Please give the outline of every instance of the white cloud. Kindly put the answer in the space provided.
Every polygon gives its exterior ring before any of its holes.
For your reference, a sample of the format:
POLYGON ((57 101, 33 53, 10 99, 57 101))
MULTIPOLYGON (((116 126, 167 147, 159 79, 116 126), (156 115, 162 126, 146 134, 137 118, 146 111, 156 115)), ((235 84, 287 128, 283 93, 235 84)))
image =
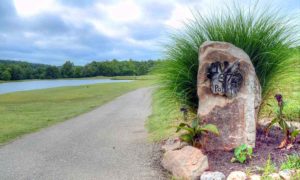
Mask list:
POLYGON ((109 37, 112 38, 121 38, 125 36, 126 37, 128 33, 128 29, 124 26, 120 26, 114 27, 113 25, 107 24, 107 22, 96 19, 88 19, 87 22, 91 23, 94 27, 99 33, 109 37))
POLYGON ((175 5, 175 9, 173 10, 171 18, 165 22, 165 24, 173 28, 181 28, 183 26, 183 22, 191 18, 192 18, 192 14, 190 10, 187 6, 185 6, 182 4, 176 3, 175 5))
POLYGON ((15 7, 19 16, 28 17, 32 16, 37 15, 40 13, 47 12, 51 12, 56 11, 59 7, 55 1, 56 0, 14 0, 15 7))
POLYGON ((198 11, 204 16, 208 15, 211 8, 212 7, 217 10, 220 6, 226 4, 226 0, 201 0, 197 1, 180 1, 175 3, 175 8, 173 9, 171 18, 164 23, 172 28, 174 28, 179 29, 183 27, 185 22, 191 19, 193 19, 193 11, 198 11))
POLYGON ((137 3, 131 0, 123 0, 125 1, 120 1, 113 4, 109 4, 109 5, 101 3, 98 3, 97 6, 101 12, 102 11, 105 12, 106 15, 108 19, 114 22, 121 23, 125 23, 137 21, 141 19, 142 14, 141 9, 137 3))
MULTIPOLYGON (((232 3, 232 0, 109 0, 90 1, 88 5, 82 5, 84 1, 44 0, 13 0, 9 2, 14 4, 17 14, 15 19, 19 20, 17 24, 18 28, 13 23, 11 25, 20 37, 14 39, 14 35, 10 35, 10 30, 0 32, 0 47, 8 49, 7 43, 12 41, 11 46, 12 47, 22 43, 22 47, 30 46, 24 50, 29 58, 23 57, 28 60, 34 53, 40 53, 40 49, 51 52, 50 55, 60 53, 67 57, 67 56, 84 59, 98 59, 125 58, 158 57, 152 55, 161 50, 159 44, 167 38, 166 34, 172 28, 180 29, 184 26, 184 22, 193 17, 191 10, 196 10, 205 16, 212 12, 218 12, 218 8, 225 7, 227 3, 232 3), (51 22, 47 22, 47 17, 51 16, 51 22), (31 46, 33 47, 30 51, 26 52, 31 46)), ((293 9, 293 12, 300 12, 300 7, 299 0, 289 0, 285 3, 279 0, 274 0, 273 4, 285 5, 284 7, 293 9)), ((250 1, 253 3, 255 0, 234 1, 248 7, 250 1)), ((11 49, 13 58, 20 48, 18 46, 15 51, 11 49)), ((268 0, 262 0, 262 1, 271 3, 268 0)), ((292 12, 292 10, 283 12, 285 13, 292 12)), ((16 14, 10 13, 9 17, 16 14)), ((50 56, 45 54, 46 59, 50 56)), ((9 18, 12 22, 14 18, 9 18)), ((14 12, 12 8, 10 12, 14 12)), ((7 12, 3 11, 2 14, 7 12)))

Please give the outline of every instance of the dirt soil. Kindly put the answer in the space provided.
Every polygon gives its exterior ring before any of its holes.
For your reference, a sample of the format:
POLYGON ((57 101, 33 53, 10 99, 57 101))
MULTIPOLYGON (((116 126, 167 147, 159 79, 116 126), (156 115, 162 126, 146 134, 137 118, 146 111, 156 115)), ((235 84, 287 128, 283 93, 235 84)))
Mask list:
POLYGON ((223 172, 227 177, 231 171, 241 170, 245 172, 250 171, 254 173, 259 173, 259 169, 263 167, 267 161, 269 154, 272 161, 278 169, 282 163, 285 159, 287 155, 291 154, 300 153, 300 139, 298 138, 296 142, 292 148, 288 150, 286 149, 277 149, 278 146, 283 138, 283 134, 279 128, 275 127, 270 130, 268 137, 267 138, 263 132, 263 127, 260 127, 257 131, 256 147, 254 148, 253 155, 252 159, 244 164, 236 163, 231 163, 230 161, 233 156, 233 151, 229 152, 221 151, 215 151, 205 152, 208 157, 210 171, 218 171, 223 172))

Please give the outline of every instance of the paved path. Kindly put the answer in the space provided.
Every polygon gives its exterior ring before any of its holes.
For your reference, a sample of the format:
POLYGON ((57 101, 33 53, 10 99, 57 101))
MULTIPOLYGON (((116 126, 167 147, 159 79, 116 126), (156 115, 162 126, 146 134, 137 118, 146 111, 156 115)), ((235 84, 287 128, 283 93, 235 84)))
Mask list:
POLYGON ((88 113, 79 116, 54 126, 44 129, 39 132, 24 136, 24 137, 4 146, 0 147, 0 180, 22 179, 30 180, 37 179, 45 180, 49 179, 58 180, 78 179, 82 180, 99 179, 105 179, 109 180, 118 179, 160 179, 160 173, 158 169, 153 166, 153 154, 156 148, 146 140, 147 134, 143 123, 151 112, 151 89, 143 88, 124 95, 88 113))

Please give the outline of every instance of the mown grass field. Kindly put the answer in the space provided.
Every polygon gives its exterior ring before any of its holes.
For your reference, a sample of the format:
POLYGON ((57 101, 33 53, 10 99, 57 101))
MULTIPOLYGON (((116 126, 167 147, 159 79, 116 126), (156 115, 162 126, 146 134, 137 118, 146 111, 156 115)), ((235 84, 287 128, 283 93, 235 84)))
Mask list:
POLYGON ((125 93, 138 88, 152 85, 153 81, 143 80, 145 81, 135 81, 128 83, 94 84, 96 85, 85 85, 73 87, 66 87, 20 92, 0 95, 0 144, 7 142, 25 134, 36 131, 40 129, 68 119, 93 109, 125 93))

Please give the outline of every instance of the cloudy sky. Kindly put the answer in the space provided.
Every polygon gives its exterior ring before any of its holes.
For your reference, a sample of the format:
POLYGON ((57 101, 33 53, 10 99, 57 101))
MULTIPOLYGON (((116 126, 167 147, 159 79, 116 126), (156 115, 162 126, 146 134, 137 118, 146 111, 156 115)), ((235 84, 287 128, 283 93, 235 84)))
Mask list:
MULTIPOLYGON (((0 59, 4 59, 25 60, 31 62, 59 65, 66 60, 71 60, 78 65, 83 65, 93 60, 109 60, 114 58, 122 60, 131 58, 137 60, 155 59, 163 57, 162 52, 161 44, 167 40, 167 34, 175 28, 180 29, 182 26, 182 21, 191 17, 190 9, 194 8, 204 12, 210 7, 219 6, 223 6, 231 0, 122 0, 0 0, 0 59)), ((296 12, 300 12, 300 0, 277 0, 276 3, 285 9, 286 13, 296 12)))

